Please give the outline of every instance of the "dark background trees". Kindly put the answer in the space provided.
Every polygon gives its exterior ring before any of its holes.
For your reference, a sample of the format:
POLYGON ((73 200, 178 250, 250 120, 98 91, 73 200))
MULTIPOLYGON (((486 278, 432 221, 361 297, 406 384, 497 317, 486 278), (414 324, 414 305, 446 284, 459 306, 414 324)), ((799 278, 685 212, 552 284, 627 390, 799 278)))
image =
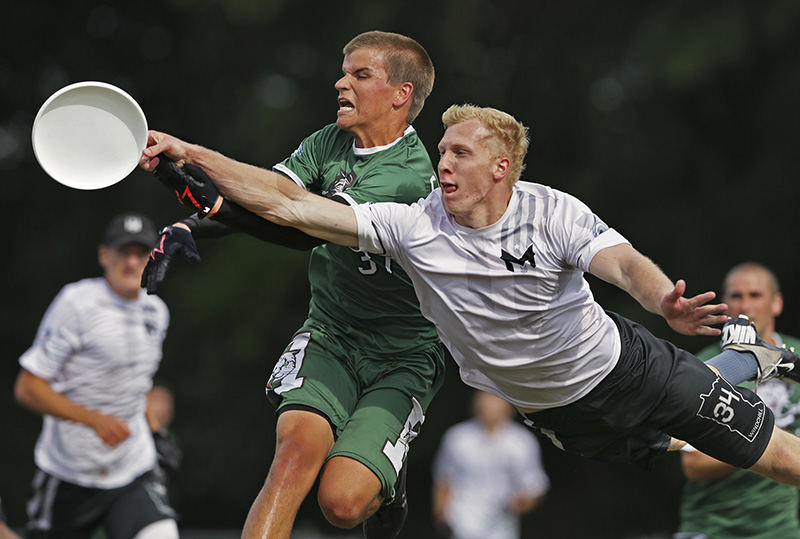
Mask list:
MULTIPOLYGON (((37 165, 30 147, 30 127, 40 104, 56 89, 79 80, 101 80, 121 86, 139 101, 151 126, 267 168, 287 155, 305 135, 335 119, 335 82, 341 70, 341 47, 356 33, 375 28, 410 34, 426 46, 438 70, 434 91, 415 124, 433 157, 441 131, 439 115, 449 104, 466 102, 506 109, 530 127, 533 141, 524 177, 576 194, 674 278, 686 278, 691 293, 717 289, 727 267, 748 258, 773 266, 782 282, 788 305, 779 323, 782 330, 799 334, 798 265, 791 239, 798 225, 795 210, 800 82, 800 4, 792 0, 705 2, 489 2, 473 0, 326 3, 311 1, 167 0, 157 4, 30 1, 7 10, 0 51, 0 161, 6 230, 2 340, 6 355, 0 363, 0 491, 13 525, 22 525, 39 419, 13 404, 12 390, 19 355, 29 346, 44 310, 63 284, 98 273, 94 252, 108 218, 121 211, 138 209, 163 225, 185 215, 161 186, 140 169, 121 183, 101 191, 77 192, 51 181, 37 165)), ((172 387, 179 401, 175 429, 187 457, 175 485, 175 499, 187 527, 238 527, 266 473, 274 442, 274 417, 263 396, 263 381, 307 308, 306 255, 238 236, 200 243, 204 261, 198 266, 176 265, 162 293, 173 314, 160 379, 172 387)), ((674 459, 667 458, 652 472, 579 460, 543 444, 554 487, 544 506, 526 519, 526 527, 542 537, 620 537, 670 532, 674 527, 682 477, 674 459)), ((469 392, 450 368, 449 381, 432 406, 410 458, 411 517, 406 535, 433 536, 429 514, 429 464, 444 428, 468 415, 469 392)), ((696 350, 709 341, 678 336, 619 291, 592 279, 596 295, 605 306, 643 322, 657 334, 696 350)), ((323 527, 319 513, 311 499, 299 516, 323 527)))

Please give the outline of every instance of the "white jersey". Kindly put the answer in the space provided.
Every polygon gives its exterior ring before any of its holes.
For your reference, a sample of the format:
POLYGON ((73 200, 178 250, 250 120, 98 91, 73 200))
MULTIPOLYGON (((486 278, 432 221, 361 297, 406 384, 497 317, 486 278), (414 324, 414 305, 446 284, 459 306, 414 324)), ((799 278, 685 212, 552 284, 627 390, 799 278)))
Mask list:
POLYGON ((446 431, 434 461, 433 474, 436 483, 445 483, 449 486, 450 496, 445 518, 453 533, 453 537, 459 539, 517 539, 520 535, 520 516, 508 511, 508 507, 515 493, 536 497, 544 495, 549 487, 549 480, 542 466, 539 443, 534 435, 525 427, 510 421, 489 433, 478 420, 470 420, 456 425, 446 431))
POLYGON ((107 446, 89 426, 47 415, 43 419, 43 427, 35 448, 35 462, 43 471, 68 482, 94 488, 114 488, 126 485, 138 476, 154 467, 156 460, 154 444, 145 416, 145 397, 162 357, 162 346, 169 320, 168 309, 161 299, 141 292, 137 300, 127 300, 114 293, 104 278, 93 278, 66 285, 52 302, 41 323, 33 346, 22 355, 19 362, 24 369, 48 381, 52 389, 84 407, 122 419, 130 429, 130 436, 115 447, 107 446))
POLYGON ((444 207, 439 189, 412 206, 382 203, 355 206, 359 235, 359 247, 368 252, 388 254, 400 263, 410 277, 419 298, 423 315, 435 324, 441 338, 459 366, 461 378, 467 385, 496 394, 523 410, 532 411, 570 404, 585 395, 615 367, 621 349, 618 327, 595 301, 583 275, 598 250, 627 242, 619 233, 609 228, 577 198, 543 185, 519 181, 514 187, 509 206, 498 222, 478 230, 458 225, 444 207))

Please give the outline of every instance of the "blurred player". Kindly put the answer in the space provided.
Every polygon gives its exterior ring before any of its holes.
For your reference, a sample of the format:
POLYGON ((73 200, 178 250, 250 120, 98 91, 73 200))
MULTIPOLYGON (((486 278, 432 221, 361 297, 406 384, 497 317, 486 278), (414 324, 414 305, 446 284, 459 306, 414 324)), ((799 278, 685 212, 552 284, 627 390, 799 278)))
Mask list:
MULTIPOLYGON (((798 488, 772 481, 762 476, 738 469, 687 446, 681 454, 683 469, 688 480, 683 491, 679 532, 675 537, 692 538, 714 537, 783 538, 800 538, 800 523, 798 519, 798 488)), ((797 338, 775 332, 775 320, 783 310, 783 299, 776 276, 770 269, 758 263, 748 262, 736 266, 729 271, 723 282, 723 298, 728 307, 728 314, 733 317, 746 314, 754 324, 758 333, 770 345, 784 345, 800 349, 800 342, 797 338)), ((756 391, 775 414, 776 425, 795 433, 800 432, 800 385, 774 378, 757 386, 756 391)), ((707 360, 721 352, 721 345, 717 343, 706 348, 697 354, 700 359, 707 360)))
POLYGON ((162 346, 169 320, 168 308, 158 297, 146 295, 140 288, 141 275, 157 236, 151 222, 142 215, 129 213, 116 216, 109 225, 97 253, 104 277, 86 279, 64 286, 45 313, 32 347, 20 357, 21 370, 14 391, 19 403, 44 416, 43 425, 34 453, 37 470, 33 485, 34 493, 28 504, 28 538, 53 537, 88 538, 97 527, 103 527, 107 538, 170 539, 179 536, 163 487, 152 475, 157 460, 154 445, 145 415, 145 397, 162 357, 162 346))
POLYGON ((174 418, 175 410, 174 396, 171 390, 166 386, 156 384, 146 394, 146 417, 154 440, 157 457, 157 475, 161 476, 162 480, 166 486, 168 476, 178 471, 182 458, 182 454, 175 442, 169 428, 174 418))
MULTIPOLYGON (((278 406, 277 446, 269 474, 247 517, 244 537, 288 537, 298 508, 319 475, 319 504, 328 521, 339 527, 350 528, 363 521, 367 538, 391 538, 398 534, 407 513, 404 466, 409 445, 420 430, 427 407, 444 379, 444 351, 433 327, 422 315, 407 275, 389 259, 327 243, 313 249, 309 267, 311 298, 308 318, 278 360, 268 384, 268 397, 278 406)), ((428 154, 411 124, 433 87, 434 69, 425 49, 411 39, 397 34, 373 31, 358 35, 344 47, 343 76, 334 84, 338 94, 337 121, 307 137, 293 154, 269 171, 244 164, 159 132, 150 132, 150 143, 176 161, 193 163, 227 176, 251 175, 268 178, 281 178, 344 205, 383 201, 411 203, 430 194, 437 182, 428 154)), ((173 254, 197 258, 193 237, 183 226, 201 235, 219 231, 208 216, 263 239, 298 248, 323 243, 254 217, 229 203, 208 206, 180 189, 177 197, 197 208, 204 219, 192 218, 166 230, 143 284, 152 290, 162 278, 173 254)), ((168 184, 170 172, 160 164, 159 177, 168 184)), ((145 160, 142 167, 151 171, 159 160, 145 160)))
POLYGON ((510 404, 494 395, 481 391, 475 393, 473 400, 473 419, 455 425, 446 431, 434 462, 433 509, 435 522, 454 539, 516 539, 520 537, 520 516, 534 509, 543 499, 549 487, 549 480, 542 465, 538 440, 529 430, 513 421, 516 412, 510 404))
MULTIPOLYGON (((792 352, 763 342, 749 320, 723 316, 726 305, 706 305, 714 296, 713 291, 684 299, 685 281, 674 282, 576 198, 538 183, 518 183, 528 145, 527 129, 513 117, 495 109, 466 105, 450 107, 442 116, 446 130, 439 144, 439 190, 415 205, 378 203, 344 207, 302 190, 283 178, 243 175, 234 177, 217 174, 186 183, 186 190, 216 206, 221 198, 214 181, 226 196, 278 224, 292 225, 331 242, 393 257, 410 275, 424 315, 434 322, 443 341, 458 364, 463 382, 503 397, 525 414, 527 424, 550 438, 561 449, 601 460, 629 462, 649 466, 653 458, 686 442, 729 463, 793 485, 800 485, 800 439, 774 426, 774 415, 754 392, 731 385, 757 376, 759 383, 778 375, 800 382, 800 358, 792 352), (623 289, 648 310, 663 317, 671 328, 686 335, 725 335, 724 361, 707 368, 701 361, 622 316, 604 310, 594 300, 584 275, 586 271, 623 289), (748 364, 739 377, 725 378, 717 374, 734 361, 748 364), (709 327, 728 319, 722 331, 709 327)), ((157 154, 157 144, 144 155, 157 154)))

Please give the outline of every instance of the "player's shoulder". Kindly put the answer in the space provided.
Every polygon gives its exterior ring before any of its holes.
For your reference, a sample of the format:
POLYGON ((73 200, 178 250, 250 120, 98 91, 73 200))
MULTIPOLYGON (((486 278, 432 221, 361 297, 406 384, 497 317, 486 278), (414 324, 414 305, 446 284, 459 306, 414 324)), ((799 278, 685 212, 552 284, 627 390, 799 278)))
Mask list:
POLYGON ((64 285, 58 294, 57 299, 63 302, 77 305, 87 303, 93 301, 99 296, 104 294, 107 286, 104 280, 98 276, 94 278, 87 278, 64 285))
POLYGON ((293 153, 292 156, 296 157, 308 152, 314 153, 321 152, 339 152, 348 151, 352 146, 352 136, 348 133, 342 130, 334 123, 325 126, 307 136, 299 146, 293 153))
POLYGON ((472 438, 481 431, 481 427, 479 423, 476 419, 469 419, 455 424, 448 428, 444 437, 456 443, 463 440, 472 438))
POLYGON ((168 315, 169 311, 168 307, 164 301, 159 296, 155 295, 150 295, 143 293, 140 296, 139 300, 145 309, 154 310, 165 315, 168 315))

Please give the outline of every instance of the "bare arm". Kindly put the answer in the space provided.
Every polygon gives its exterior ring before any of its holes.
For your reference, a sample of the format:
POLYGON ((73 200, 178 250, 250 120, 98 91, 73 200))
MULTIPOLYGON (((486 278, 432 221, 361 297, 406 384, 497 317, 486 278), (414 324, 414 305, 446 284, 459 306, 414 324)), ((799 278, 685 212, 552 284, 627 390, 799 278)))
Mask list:
POLYGON ((432 494, 432 510, 434 523, 438 526, 447 527, 446 513, 451 499, 452 494, 450 484, 445 481, 435 481, 433 485, 432 494))
POLYGON ((542 502, 545 496, 532 496, 528 493, 520 492, 513 494, 507 506, 507 511, 513 514, 518 514, 520 515, 529 512, 542 502))
POLYGON ((682 466, 684 474, 689 481, 695 482, 720 479, 730 474, 737 469, 729 464, 720 461, 699 451, 685 451, 681 452, 682 466))
POLYGON ((187 143, 164 133, 149 131, 148 147, 144 151, 140 166, 146 170, 152 171, 158 163, 158 154, 163 153, 175 161, 184 161, 198 166, 205 171, 224 196, 252 212, 278 225, 295 227, 310 235, 345 246, 358 247, 358 234, 356 216, 350 207, 307 192, 280 174, 231 159, 221 154, 198 145, 187 143))
POLYGON ((709 326, 725 322, 727 318, 723 313, 728 309, 726 304, 704 305, 716 296, 712 291, 689 298, 682 297, 686 287, 685 281, 681 280, 674 284, 652 261, 627 244, 622 244, 600 250, 591 261, 589 269, 590 273, 626 291, 646 309, 651 312, 662 316, 675 331, 688 335, 720 335, 720 330, 709 326))
POLYGON ((40 414, 45 414, 84 424, 92 428, 105 443, 111 446, 115 446, 127 438, 130 432, 126 424, 117 418, 88 409, 78 404, 52 389, 48 381, 22 368, 15 384, 15 397, 18 403, 40 414))

